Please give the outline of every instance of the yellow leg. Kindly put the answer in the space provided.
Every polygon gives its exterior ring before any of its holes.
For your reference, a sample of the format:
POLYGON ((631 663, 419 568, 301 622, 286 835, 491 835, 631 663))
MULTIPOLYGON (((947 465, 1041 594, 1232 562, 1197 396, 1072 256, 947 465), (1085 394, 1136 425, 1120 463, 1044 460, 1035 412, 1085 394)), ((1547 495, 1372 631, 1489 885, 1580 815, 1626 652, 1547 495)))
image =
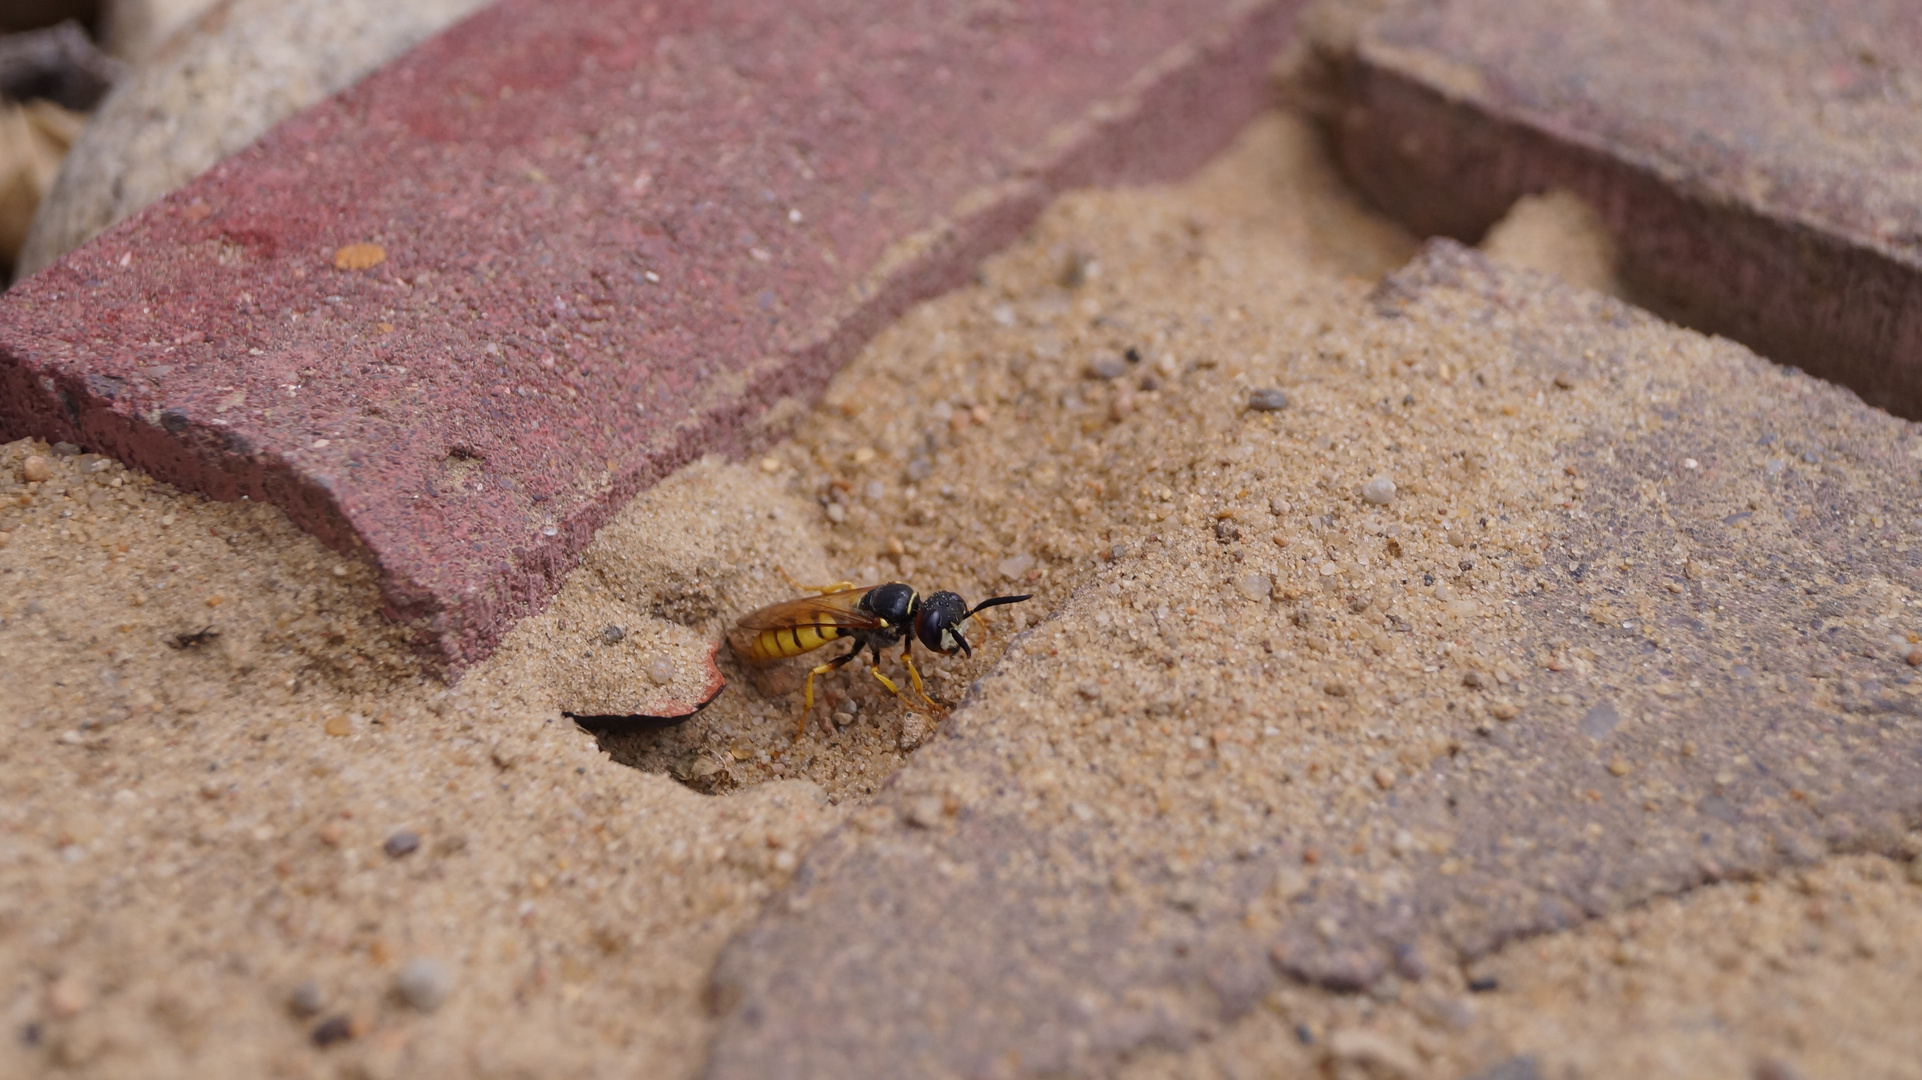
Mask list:
POLYGON ((905 700, 898 685, 879 671, 878 664, 871 664, 870 669, 871 675, 899 699, 905 700))
POLYGON ((794 741, 798 742, 805 734, 806 725, 814 703, 812 687, 815 676, 830 672, 844 665, 862 651, 858 649, 816 666, 810 670, 804 685, 804 707, 801 713, 794 741))
POLYGON ((855 583, 850 581, 841 581, 826 585, 812 585, 801 583, 787 573, 783 567, 777 565, 775 568, 792 588, 802 591, 810 591, 825 595, 849 591, 857 587, 855 583))
POLYGON ((933 712, 939 715, 946 714, 946 708, 934 700, 927 694, 923 680, 912 660, 910 650, 904 649, 902 656, 903 663, 910 675, 913 687, 917 693, 933 712))

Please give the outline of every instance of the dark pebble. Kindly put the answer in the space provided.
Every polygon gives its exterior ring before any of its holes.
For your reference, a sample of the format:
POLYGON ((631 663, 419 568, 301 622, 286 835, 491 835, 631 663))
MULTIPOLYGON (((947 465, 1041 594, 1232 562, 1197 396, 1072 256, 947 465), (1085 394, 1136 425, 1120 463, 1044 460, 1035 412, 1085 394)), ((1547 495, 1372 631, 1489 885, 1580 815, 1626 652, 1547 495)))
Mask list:
POLYGON ((1139 363, 1142 359, 1141 354, 1138 348, 1131 346, 1125 350, 1124 355, 1127 362, 1133 364, 1139 363))
POLYGON ((1225 520, 1218 523, 1215 528, 1215 534, 1218 541, 1225 543, 1231 542, 1239 538, 1240 534, 1239 527, 1231 520, 1225 520))
POLYGON ((623 627, 616 625, 609 625, 602 630, 599 636, 602 643, 609 646, 617 644, 625 638, 626 632, 623 627))
POLYGON ((1403 978, 1417 983, 1428 975, 1428 966, 1418 947, 1412 943, 1405 943, 1396 944, 1393 950, 1395 971, 1403 978))
POLYGON ((1307 1024, 1303 1022, 1297 1022, 1294 1028, 1295 1036, 1300 1044, 1306 1046, 1312 1046, 1315 1042, 1315 1036, 1307 1024))
POLYGON ((1248 408, 1254 411, 1267 412, 1284 410, 1291 403, 1286 393, 1278 389, 1258 389, 1250 392, 1248 403, 1248 408))
POLYGON ((30 1021, 22 1026, 20 1030, 20 1037, 23 1045, 29 1048, 37 1048, 43 1044, 45 1036, 45 1029, 40 1021, 30 1021))
POLYGON ((290 994, 288 1002, 289 1009, 295 1017, 304 1019, 318 1014, 326 1005, 324 993, 316 981, 310 979, 302 982, 290 994))
POLYGON ((1496 991, 1499 987, 1499 980, 1492 976, 1482 976, 1469 979, 1466 987, 1473 993, 1486 993, 1496 991))
POLYGON ((314 1028, 310 1037, 315 1046, 323 1048, 353 1038, 353 1027, 351 1019, 346 1013, 327 1018, 314 1028))
POLYGON ((412 830, 400 830, 390 835, 383 843, 383 851, 392 858, 401 858, 414 852, 420 847, 420 835, 412 830))

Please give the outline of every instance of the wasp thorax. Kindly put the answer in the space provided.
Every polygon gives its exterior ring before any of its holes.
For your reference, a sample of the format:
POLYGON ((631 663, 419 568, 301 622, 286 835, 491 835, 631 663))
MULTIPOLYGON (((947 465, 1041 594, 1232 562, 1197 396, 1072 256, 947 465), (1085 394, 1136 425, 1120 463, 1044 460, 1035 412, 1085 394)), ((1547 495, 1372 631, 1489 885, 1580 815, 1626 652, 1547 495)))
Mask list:
POLYGON ((898 582, 881 585, 869 591, 862 601, 862 606, 892 627, 907 627, 915 615, 916 591, 908 584, 898 582))

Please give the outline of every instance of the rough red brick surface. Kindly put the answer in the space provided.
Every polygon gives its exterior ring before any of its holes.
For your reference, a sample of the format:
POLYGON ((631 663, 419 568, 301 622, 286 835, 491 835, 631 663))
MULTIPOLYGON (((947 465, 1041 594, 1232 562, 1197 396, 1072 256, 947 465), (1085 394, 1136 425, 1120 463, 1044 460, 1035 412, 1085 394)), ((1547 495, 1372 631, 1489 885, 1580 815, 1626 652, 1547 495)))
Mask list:
POLYGON ((642 3, 637 0, 507 0, 270 134, 259 144, 10 292, 0 304, 0 436, 34 435, 77 442, 219 499, 269 499, 335 548, 365 551, 381 567, 394 616, 418 622, 426 648, 456 666, 483 656, 511 620, 543 601, 614 507, 681 463, 708 451, 739 452, 772 437, 872 332, 908 305, 962 281, 979 257, 1016 236, 1054 191, 1084 184, 1165 178, 1200 162, 1266 101, 1265 68, 1287 36, 1296 0, 1042 2, 1004 10, 915 2, 882 8, 845 0, 642 3))
POLYGON ((1355 184, 1417 231, 1474 241, 1521 195, 1561 186, 1582 194, 1602 213, 1620 244, 1623 273, 1641 300, 1687 322, 1737 338, 1766 355, 1844 383, 1872 403, 1909 418, 1922 417, 1922 37, 1922 6, 1903 0, 1736 0, 1507 3, 1503 0, 1466 0, 1454 3, 1402 5, 1363 32, 1349 64, 1346 108, 1337 126, 1341 155, 1355 184))

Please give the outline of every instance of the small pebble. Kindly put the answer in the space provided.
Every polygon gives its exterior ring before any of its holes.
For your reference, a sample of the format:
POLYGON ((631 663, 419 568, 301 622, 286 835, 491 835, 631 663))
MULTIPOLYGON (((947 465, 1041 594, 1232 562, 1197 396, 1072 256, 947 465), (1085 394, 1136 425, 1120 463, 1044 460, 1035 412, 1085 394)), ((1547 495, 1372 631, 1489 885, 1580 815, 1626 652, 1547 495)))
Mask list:
POLYGON ((297 1018, 305 1019, 316 1015, 326 1007, 326 998, 323 990, 315 980, 308 979, 296 986, 289 996, 288 1007, 291 1013, 297 1018))
POLYGON ((664 655, 656 655, 647 661, 645 667, 649 680, 658 685, 666 685, 673 682, 677 673, 677 668, 673 659, 664 655))
POLYGON ((1003 577, 1010 580, 1017 580, 1033 568, 1035 561, 1031 555, 1021 553, 1004 558, 997 563, 996 570, 1003 577))
POLYGON ((944 814, 943 801, 938 797, 930 795, 916 799, 908 806, 905 817, 908 823, 922 829, 933 829, 941 824, 944 814))
POLYGON ((52 476, 51 466, 48 460, 43 456, 36 454, 27 457, 22 464, 20 470, 21 479, 25 482, 44 482, 52 476))
POLYGON ((1626 776, 1633 768, 1628 762, 1620 757, 1612 758, 1607 770, 1616 777, 1626 776))
POLYGON ((382 849, 390 858, 401 858, 414 852, 420 847, 420 835, 413 830, 403 829, 392 834, 383 842, 382 849))
POLYGON ((1922 885, 1922 857, 1910 862, 1908 868, 1908 875, 1911 881, 1918 885, 1922 885))
POLYGON ((1462 686, 1472 689, 1480 689, 1485 685, 1483 676, 1479 672, 1473 671, 1469 671, 1464 674, 1462 678, 1462 686))
POLYGON ((326 722, 324 728, 327 735, 335 737, 343 737, 353 734, 355 726, 351 718, 344 714, 329 718, 326 722))
POLYGON ((1128 366, 1125 360, 1115 357, 1105 357, 1091 362, 1087 369, 1089 374, 1099 379, 1110 380, 1118 377, 1128 372, 1128 366))
POLYGON ((600 633, 599 637, 603 645, 610 646, 618 644, 625 638, 626 634, 625 628, 618 625, 607 625, 600 633))
POLYGON ((918 482, 927 478, 932 472, 933 467, 931 461, 926 457, 915 457, 909 461, 906 471, 906 475, 911 482, 918 482))
POLYGON ((1372 505, 1385 506, 1393 502, 1397 492, 1396 486, 1392 480, 1384 476, 1376 476, 1365 483, 1360 491, 1364 500, 1372 505))
POLYGON ((47 995, 47 1006, 50 1013, 57 1019, 69 1019, 82 1011, 91 1003, 91 997, 84 984, 78 977, 70 974, 61 977, 49 987, 47 995))
POLYGON ((770 456, 762 458, 759 464, 761 469, 765 473, 772 474, 778 472, 781 467, 781 460, 775 457, 770 456))
POLYGON ((325 1048, 339 1042, 351 1039, 355 1033, 355 1026, 351 1017, 345 1014, 341 1014, 326 1019, 316 1026, 311 1033, 310 1038, 315 1047, 325 1048))
POLYGON ((1217 523, 1215 530, 1216 540, 1225 543, 1232 542, 1240 537, 1240 528, 1233 520, 1224 520, 1217 523))
POLYGON ((1507 701, 1495 701, 1489 707, 1489 713, 1499 720, 1506 721, 1514 719, 1519 714, 1519 709, 1514 703, 1507 701))
POLYGON ((1467 983, 1467 989, 1474 993, 1484 993, 1493 992, 1499 989, 1499 980, 1492 976, 1471 977, 1467 983))
POLYGON ((1922 667, 1922 646, 1918 646, 1910 650, 1905 657, 1907 663, 1913 667, 1922 667))
POLYGON ((1250 410, 1260 412, 1271 412, 1286 409, 1290 403, 1288 396, 1280 389, 1257 389, 1250 392, 1247 406, 1250 410))
POLYGON ((423 957, 411 961, 403 967, 396 977, 395 987, 402 999, 411 1006, 423 1012, 432 1012, 445 1002, 453 987, 453 978, 446 966, 437 960, 423 957))
POLYGON ((1386 767, 1378 767, 1373 774, 1373 778, 1378 787, 1384 791, 1392 789, 1395 785, 1397 778, 1395 773, 1386 767))
POLYGON ((1267 575, 1259 573, 1249 573, 1239 578, 1236 583, 1237 589, 1250 600, 1259 601, 1267 599, 1272 592, 1273 582, 1267 575))
POLYGON ((846 511, 844 506, 838 503, 829 503, 825 509, 825 513, 830 521, 838 524, 846 521, 846 511))

